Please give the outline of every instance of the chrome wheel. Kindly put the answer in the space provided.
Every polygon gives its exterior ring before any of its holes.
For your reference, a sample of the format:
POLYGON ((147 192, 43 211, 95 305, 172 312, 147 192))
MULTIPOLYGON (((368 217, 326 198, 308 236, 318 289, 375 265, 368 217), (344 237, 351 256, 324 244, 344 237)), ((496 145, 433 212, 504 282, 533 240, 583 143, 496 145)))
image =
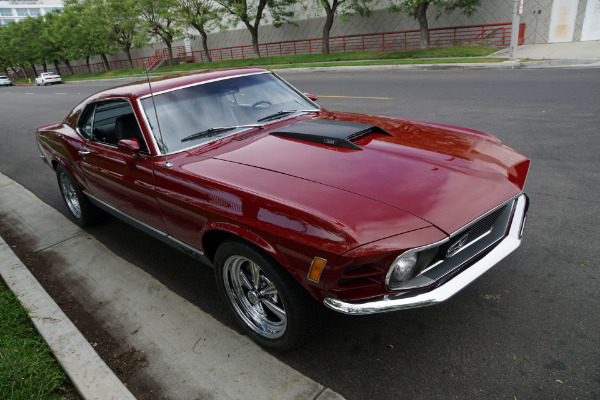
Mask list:
POLYGON ((281 297, 274 283, 268 278, 260 267, 248 258, 238 255, 234 255, 227 258, 223 266, 222 275, 225 290, 230 301, 238 315, 250 329, 265 338, 276 339, 284 335, 287 325, 286 311, 281 297))
POLYGON ((82 217, 80 202, 75 187, 70 178, 66 173, 61 173, 59 177, 60 186, 62 194, 65 200, 67 206, 74 217, 78 219, 82 217))

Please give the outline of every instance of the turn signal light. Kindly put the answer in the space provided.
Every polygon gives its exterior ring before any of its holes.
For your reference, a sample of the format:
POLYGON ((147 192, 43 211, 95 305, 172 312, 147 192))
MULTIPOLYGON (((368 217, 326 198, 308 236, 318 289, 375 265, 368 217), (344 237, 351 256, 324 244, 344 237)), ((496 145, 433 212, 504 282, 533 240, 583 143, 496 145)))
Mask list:
POLYGON ((319 282, 321 274, 327 262, 328 261, 322 258, 316 257, 315 257, 312 262, 309 272, 308 277, 308 279, 314 282, 319 282))

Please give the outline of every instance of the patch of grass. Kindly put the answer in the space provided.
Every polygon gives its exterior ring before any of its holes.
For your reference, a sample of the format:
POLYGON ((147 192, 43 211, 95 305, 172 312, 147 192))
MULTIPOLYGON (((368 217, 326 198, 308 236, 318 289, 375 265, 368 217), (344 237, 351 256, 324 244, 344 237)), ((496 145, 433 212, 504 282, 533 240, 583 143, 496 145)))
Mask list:
MULTIPOLYGON (((269 68, 286 68, 324 66, 378 65, 387 64, 409 64, 452 63, 464 62, 468 63, 481 62, 497 62, 502 61, 506 59, 472 58, 476 57, 485 57, 498 49, 479 46, 456 46, 454 47, 436 48, 389 52, 383 51, 355 51, 342 53, 322 54, 308 54, 215 61, 211 63, 191 63, 172 66, 166 66, 159 68, 152 73, 157 75, 206 69, 231 68, 257 66, 269 68)), ((143 68, 79 74, 62 77, 64 81, 70 81, 103 79, 123 77, 143 77, 143 68)), ((20 79, 14 83, 28 83, 27 79, 20 79)))
MULTIPOLYGON (((325 63, 313 63, 289 65, 268 65, 263 67, 270 69, 280 69, 304 67, 308 68, 317 67, 342 66, 380 65, 423 64, 446 64, 469 63, 478 63, 482 60, 478 58, 461 58, 459 59, 422 59, 416 60, 412 59, 404 60, 377 60, 348 62, 338 62, 333 64, 325 63)), ((486 60, 486 62, 493 63, 506 61, 505 59, 491 58, 486 60)))
POLYGON ((79 397, 77 393, 53 356, 51 350, 34 327, 26 311, 12 293, 0 278, 0 398, 8 400, 35 399, 78 399, 79 397))
MULTIPOLYGON (((345 64, 349 65, 378 65, 371 62, 375 60, 388 60, 442 58, 467 57, 484 57, 498 50, 486 47, 457 46, 445 48, 434 48, 419 50, 412 50, 404 52, 360 51, 326 54, 307 54, 258 58, 217 61, 210 63, 192 63, 161 67, 154 72, 168 72, 185 71, 201 69, 228 68, 255 66, 267 66, 284 65, 291 67, 312 63, 333 62, 337 65, 345 61, 370 61, 362 64, 345 64)), ((425 63, 431 60, 415 60, 414 64, 425 63)), ((488 59, 482 60, 478 62, 488 62, 488 59)))
POLYGON ((63 81, 85 80, 92 79, 99 79, 97 78, 107 79, 115 77, 132 76, 143 76, 144 72, 143 68, 135 68, 137 69, 117 70, 108 71, 89 73, 84 73, 64 76, 62 77, 63 81))

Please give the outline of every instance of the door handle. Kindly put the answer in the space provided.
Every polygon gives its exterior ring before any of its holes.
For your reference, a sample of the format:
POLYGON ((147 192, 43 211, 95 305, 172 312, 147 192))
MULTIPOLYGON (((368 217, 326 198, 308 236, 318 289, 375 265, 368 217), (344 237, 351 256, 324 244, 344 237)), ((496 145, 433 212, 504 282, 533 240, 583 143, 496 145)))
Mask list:
POLYGON ((79 150, 78 153, 79 155, 84 156, 90 154, 91 152, 86 149, 81 149, 83 150, 79 150))

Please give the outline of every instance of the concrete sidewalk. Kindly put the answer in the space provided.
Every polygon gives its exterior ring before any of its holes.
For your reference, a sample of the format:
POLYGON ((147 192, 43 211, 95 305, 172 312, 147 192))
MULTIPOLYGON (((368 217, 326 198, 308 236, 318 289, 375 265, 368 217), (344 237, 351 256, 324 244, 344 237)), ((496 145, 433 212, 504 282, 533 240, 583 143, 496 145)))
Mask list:
MULTIPOLYGON (((548 60, 552 59, 571 60, 600 61, 600 41, 585 41, 583 42, 557 43, 543 44, 526 44, 517 47, 516 56, 520 59, 537 59, 548 60)), ((508 48, 487 56, 491 58, 500 57, 509 57, 510 49, 508 48)))
MULTIPOLYGON (((159 397, 173 399, 288 399, 339 400, 343 397, 283 363, 263 350, 248 338, 237 333, 171 291, 144 271, 117 256, 86 232, 17 183, 0 174, 0 216, 23 237, 31 238, 32 251, 58 261, 55 271, 68 286, 71 293, 92 313, 110 324, 111 334, 133 347, 143 350, 148 361, 147 373, 160 388, 159 397)), ((32 318, 84 399, 131 399, 131 395, 62 313, 7 245, 0 241, 0 271, 2 277, 24 305, 32 312, 32 318)))

